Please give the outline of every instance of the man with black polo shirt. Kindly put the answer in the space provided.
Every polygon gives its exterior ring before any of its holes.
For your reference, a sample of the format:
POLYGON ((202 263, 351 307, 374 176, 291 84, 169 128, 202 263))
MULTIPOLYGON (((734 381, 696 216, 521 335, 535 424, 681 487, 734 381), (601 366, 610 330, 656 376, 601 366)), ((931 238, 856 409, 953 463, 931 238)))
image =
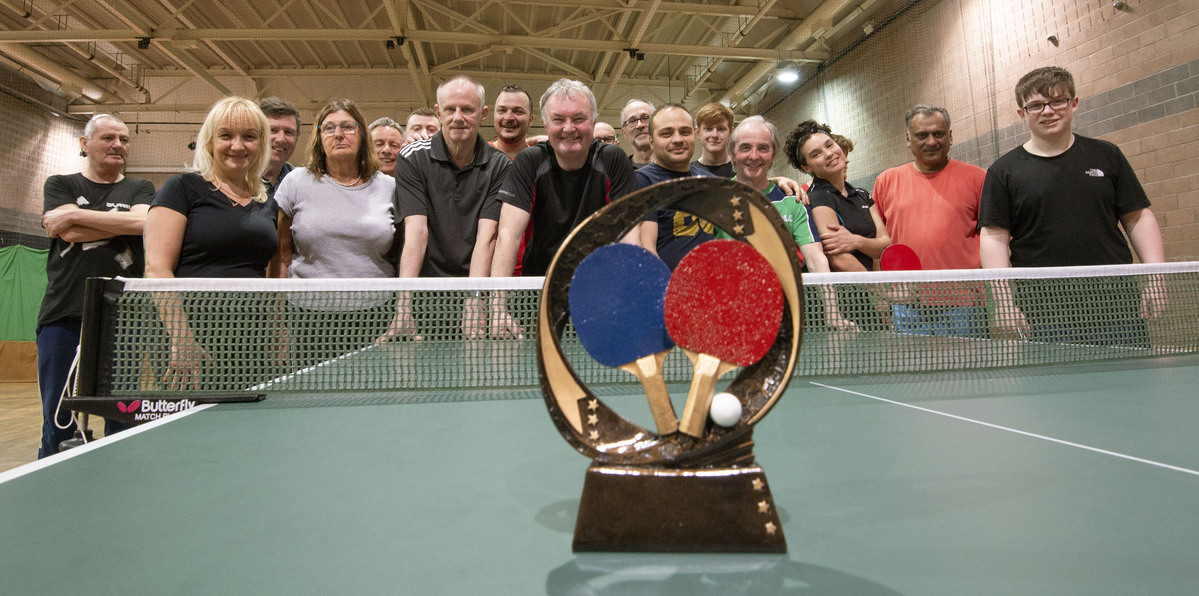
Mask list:
MULTIPOLYGON (((144 267, 143 229, 146 216, 155 191, 151 182, 126 178, 124 174, 130 139, 129 130, 122 120, 102 114, 93 117, 85 127, 79 144, 88 161, 82 173, 50 176, 45 182, 42 224, 51 240, 47 263, 48 282, 38 319, 36 334, 39 382, 43 413, 42 436, 39 458, 57 453, 61 442, 72 437, 75 427, 66 410, 55 416, 80 339, 86 277, 142 276, 144 267)), ((125 424, 106 421, 105 434, 126 428, 125 424)))
MULTIPOLYGON (((480 123, 487 113, 483 86, 462 75, 438 87, 435 111, 441 121, 442 129, 429 139, 414 142, 404 147, 395 169, 397 212, 403 220, 404 240, 399 269, 399 277, 486 277, 490 272, 500 205, 497 194, 512 162, 508 157, 487 143, 478 132, 480 123)), ((462 331, 467 338, 475 337, 483 331, 480 300, 468 300, 462 331)), ((410 320, 405 320, 406 309, 402 309, 388 334, 410 336, 416 332, 410 320)))
MULTIPOLYGON (((584 83, 568 79, 561 79, 548 88, 540 100, 542 119, 550 139, 518 153, 509 177, 501 192, 502 205, 496 250, 490 273, 494 277, 544 275, 553 257, 570 231, 597 210, 638 188, 629 160, 618 147, 595 141, 593 128, 598 112, 594 95, 584 83)), ((492 301, 492 335, 499 337, 520 336, 520 326, 505 312, 502 297, 492 301)), ((641 229, 634 229, 622 241, 639 245, 641 229)))
MULTIPOLYGON (((649 122, 649 133, 651 140, 652 162, 636 171, 636 176, 643 188, 663 181, 694 176, 713 176, 708 170, 697 164, 692 164, 696 132, 694 119, 683 105, 671 103, 660 107, 652 113, 649 122)), ((713 224, 693 215, 673 210, 658 211, 656 244, 659 257, 673 270, 681 259, 693 248, 713 238, 713 224)))

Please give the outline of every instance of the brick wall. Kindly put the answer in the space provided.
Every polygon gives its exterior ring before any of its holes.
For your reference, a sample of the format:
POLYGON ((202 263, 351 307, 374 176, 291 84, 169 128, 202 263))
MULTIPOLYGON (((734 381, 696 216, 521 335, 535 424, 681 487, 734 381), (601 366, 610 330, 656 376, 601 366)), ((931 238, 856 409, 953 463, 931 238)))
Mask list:
MULTIPOLYGON (((846 53, 798 89, 766 103, 766 115, 785 133, 801 120, 814 117, 853 139, 856 146, 850 158, 850 182, 869 188, 881 170, 912 160, 904 144, 903 114, 914 104, 925 103, 946 107, 952 116, 955 144, 950 155, 984 167, 1029 138, 1026 126, 1017 118, 1013 89, 1018 78, 1035 67, 1059 65, 1073 72, 1081 101, 1075 120, 1077 133, 1116 142, 1127 156, 1150 197, 1163 232, 1167 261, 1199 260, 1199 68, 1199 3, 1193 0, 1128 2, 1129 10, 1117 12, 1109 1, 1050 1, 1014 3, 991 0, 928 0, 917 3, 854 49, 832 48, 846 53)), ((807 178, 783 164, 775 163, 779 173, 807 178)))

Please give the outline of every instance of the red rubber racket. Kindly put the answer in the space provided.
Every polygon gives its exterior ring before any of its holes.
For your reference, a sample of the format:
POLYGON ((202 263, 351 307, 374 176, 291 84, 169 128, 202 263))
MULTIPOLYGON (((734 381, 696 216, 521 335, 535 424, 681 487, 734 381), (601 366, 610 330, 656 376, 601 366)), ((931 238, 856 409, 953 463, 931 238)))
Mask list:
POLYGON ((748 244, 732 240, 714 240, 702 244, 684 257, 674 271, 666 292, 664 312, 667 330, 674 341, 692 361, 694 371, 690 389, 679 427, 679 431, 694 437, 701 437, 706 423, 716 381, 724 374, 738 367, 752 365, 766 355, 778 335, 783 315, 783 296, 778 277, 764 257, 748 244))
POLYGON ((880 259, 880 269, 883 271, 905 271, 922 270, 922 265, 920 259, 913 249, 906 245, 902 244, 892 244, 885 248, 880 259))

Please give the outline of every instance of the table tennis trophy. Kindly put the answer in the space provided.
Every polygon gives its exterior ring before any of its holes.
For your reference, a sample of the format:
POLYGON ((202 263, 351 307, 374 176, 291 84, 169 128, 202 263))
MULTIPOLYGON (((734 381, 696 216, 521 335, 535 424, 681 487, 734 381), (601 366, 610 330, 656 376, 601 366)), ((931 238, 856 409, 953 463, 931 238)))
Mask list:
POLYGON ((567 238, 548 270, 538 310, 536 345, 540 381, 550 417, 567 442, 593 461, 586 474, 573 543, 575 552, 787 552, 780 521, 767 481, 753 454, 752 430, 782 395, 794 370, 802 339, 804 305, 796 243, 778 212, 761 193, 736 181, 714 178, 684 178, 654 185, 608 205, 579 225, 567 238), (705 242, 686 256, 672 272, 635 254, 639 250, 615 250, 610 247, 649 215, 668 208, 712 222, 734 239, 705 242), (656 429, 644 428, 613 411, 582 381, 563 350, 562 337, 571 320, 582 344, 598 362, 634 372, 645 387, 656 429), (695 368, 686 407, 677 419, 662 377, 662 361, 675 344, 690 357, 695 368), (719 375, 741 368, 724 392, 713 399, 712 392, 719 375), (594 307, 597 278, 603 302, 617 306, 608 312, 594 307), (645 344, 630 350, 620 342, 645 344), (696 331, 708 339, 689 337, 696 331))

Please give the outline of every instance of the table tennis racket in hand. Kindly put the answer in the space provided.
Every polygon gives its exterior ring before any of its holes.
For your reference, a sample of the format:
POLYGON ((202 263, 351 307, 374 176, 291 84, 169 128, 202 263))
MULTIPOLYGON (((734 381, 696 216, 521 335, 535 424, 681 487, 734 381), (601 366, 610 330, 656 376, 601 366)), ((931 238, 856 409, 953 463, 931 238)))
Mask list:
POLYGON ((883 271, 906 271, 921 270, 922 266, 919 258, 913 249, 906 245, 902 244, 892 244, 884 249, 880 259, 880 269, 883 271))
POLYGON ((667 289, 665 301, 665 323, 670 336, 692 361, 694 372, 688 397, 680 423, 679 431, 694 437, 701 437, 708 415, 717 379, 734 368, 751 365, 765 356, 777 337, 783 315, 783 296, 778 277, 764 257, 748 244, 732 240, 714 240, 702 244, 686 255, 676 267, 667 289))
POLYGON ((573 275, 568 296, 571 317, 580 341, 591 356, 603 365, 624 370, 637 377, 645 390, 658 433, 663 435, 676 432, 678 423, 662 373, 662 365, 667 353, 675 346, 665 328, 663 311, 666 288, 671 274, 669 268, 653 254, 641 247, 627 244, 610 244, 599 248, 582 260, 573 275))

